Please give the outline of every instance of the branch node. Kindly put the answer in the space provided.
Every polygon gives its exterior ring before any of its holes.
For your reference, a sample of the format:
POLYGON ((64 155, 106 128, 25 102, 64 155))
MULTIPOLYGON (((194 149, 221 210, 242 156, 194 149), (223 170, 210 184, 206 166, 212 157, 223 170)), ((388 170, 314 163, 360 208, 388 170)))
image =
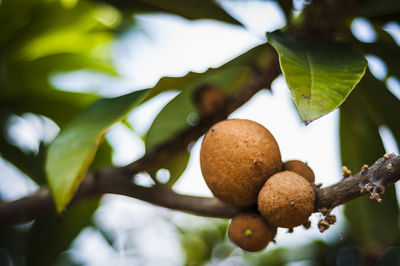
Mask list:
POLYGON ((360 193, 364 193, 368 192, 372 193, 373 189, 374 189, 375 185, 371 183, 368 183, 364 185, 360 191, 360 193))
POLYGON ((370 192, 370 199, 378 202, 379 203, 383 202, 382 201, 381 196, 382 195, 385 193, 385 188, 383 185, 375 183, 369 183, 365 185, 364 185, 361 190, 360 193, 370 192))
POLYGON ((368 165, 366 164, 364 164, 361 169, 361 174, 364 175, 367 173, 368 169, 368 165))
POLYGON ((334 215, 328 214, 325 218, 326 221, 331 225, 335 224, 336 220, 336 216, 334 215))
POLYGON ((303 227, 307 230, 311 228, 311 221, 307 221, 307 222, 303 224, 303 227))
POLYGON ((384 154, 383 158, 387 160, 392 158, 396 155, 393 153, 387 153, 385 154, 384 154))
POLYGON ((352 173, 351 172, 347 167, 348 166, 342 166, 342 172, 343 178, 345 178, 350 177, 352 173))
POLYGON ((293 233, 294 232, 293 228, 288 228, 287 233, 293 233))
POLYGON ((322 233, 328 229, 329 229, 330 225, 326 220, 320 220, 318 224, 319 230, 322 233))

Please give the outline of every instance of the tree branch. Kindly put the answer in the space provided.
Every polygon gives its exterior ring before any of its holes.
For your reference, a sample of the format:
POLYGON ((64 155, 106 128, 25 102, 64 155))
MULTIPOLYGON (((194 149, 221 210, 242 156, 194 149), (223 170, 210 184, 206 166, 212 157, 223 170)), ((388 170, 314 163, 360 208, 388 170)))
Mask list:
POLYGON ((371 167, 363 166, 360 172, 352 176, 345 177, 339 182, 323 189, 316 189, 316 195, 315 210, 317 211, 323 208, 331 209, 337 206, 357 198, 366 194, 370 194, 370 198, 379 202, 381 202, 380 196, 384 194, 385 190, 385 187, 396 182, 400 179, 400 156, 396 156, 393 154, 385 154, 383 158, 378 159, 371 167))
MULTIPOLYGON (((159 169, 161 165, 188 148, 188 145, 195 141, 207 131, 216 122, 226 119, 228 115, 245 103, 257 92, 265 88, 269 88, 273 80, 279 75, 280 71, 277 55, 270 46, 270 58, 261 66, 253 64, 249 82, 232 95, 226 98, 222 107, 214 112, 201 117, 197 125, 188 128, 167 142, 154 149, 138 160, 127 166, 116 168, 104 169, 86 176, 74 198, 72 204, 88 198, 106 193, 112 193, 130 196, 173 209, 178 209, 190 211, 209 216, 230 216, 235 209, 215 199, 196 197, 189 197, 179 195, 165 188, 158 187, 152 188, 144 188, 133 184, 132 179, 136 174, 143 171, 152 172, 159 169)), ((12 202, 0 203, 0 223, 20 223, 32 220, 44 213, 55 212, 54 204, 48 189, 44 188, 29 196, 12 202)))
POLYGON ((249 100, 258 92, 265 88, 269 88, 273 80, 281 73, 277 55, 270 46, 271 52, 271 57, 265 67, 261 68, 257 66, 253 66, 250 81, 235 93, 231 96, 226 98, 222 108, 213 113, 201 117, 199 121, 195 126, 189 127, 178 134, 175 137, 151 151, 140 159, 127 166, 123 167, 123 170, 132 175, 134 175, 142 171, 152 172, 159 169, 159 166, 166 162, 178 154, 187 149, 189 145, 203 135, 213 125, 218 122, 227 118, 229 114, 237 109, 249 100))
MULTIPOLYGON (((203 216, 226 218, 230 218, 241 212, 254 207, 236 207, 223 202, 215 198, 189 196, 176 193, 170 189, 162 186, 156 186, 149 188, 139 186, 134 184, 132 179, 127 178, 126 173, 122 168, 109 168, 87 176, 71 204, 76 204, 80 201, 107 193, 117 194, 132 197, 160 206, 176 210, 184 211, 203 216)), ((374 165, 368 168, 363 167, 361 171, 355 175, 346 177, 339 182, 326 188, 321 188, 315 187, 316 196, 315 207, 315 213, 325 208, 329 210, 337 206, 369 193, 372 199, 379 200, 379 196, 383 194, 386 187, 394 183, 400 179, 400 156, 390 155, 385 155, 385 157, 377 160, 374 165)), ((8 223, 13 224, 27 222, 45 213, 55 212, 54 204, 48 189, 45 188, 32 195, 12 202, 8 202, 0 203, 0 223, 8 223)))

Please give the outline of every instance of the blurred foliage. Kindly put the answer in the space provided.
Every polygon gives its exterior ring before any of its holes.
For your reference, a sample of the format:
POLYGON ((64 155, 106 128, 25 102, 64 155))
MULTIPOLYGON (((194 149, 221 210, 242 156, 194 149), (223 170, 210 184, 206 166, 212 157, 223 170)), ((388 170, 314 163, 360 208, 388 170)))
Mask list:
MULTIPOLYGON (((91 70, 107 75, 118 76, 113 66, 110 50, 113 41, 128 28, 135 27, 132 15, 143 13, 169 13, 189 19, 212 19, 236 25, 241 25, 215 1, 107 0, 0 0, 0 155, 38 185, 46 184, 44 160, 49 144, 42 137, 37 151, 27 151, 9 137, 12 118, 29 113, 35 116, 49 118, 64 132, 67 125, 98 99, 98 95, 63 91, 57 89, 50 81, 54 74, 80 70, 91 70)), ((385 152, 379 131, 382 126, 389 128, 398 144, 400 140, 400 101, 387 89, 386 80, 391 77, 400 78, 400 55, 398 45, 384 29, 387 23, 400 23, 400 6, 398 0, 386 0, 377 2, 372 0, 352 0, 341 9, 343 1, 306 1, 301 14, 294 10, 294 1, 276 1, 282 9, 287 21, 295 24, 299 34, 305 32, 304 27, 311 27, 315 34, 305 36, 312 42, 322 37, 346 42, 364 55, 377 55, 388 67, 388 75, 382 80, 377 79, 368 71, 345 102, 340 111, 340 137, 342 162, 355 172, 365 163, 370 165, 385 152), (350 32, 350 22, 357 17, 362 17, 371 22, 377 35, 377 41, 364 43, 355 39, 350 32)), ((365 197, 346 204, 345 209, 347 237, 343 240, 330 242, 314 241, 305 246, 290 248, 277 248, 272 245, 264 252, 253 254, 244 253, 230 243, 226 235, 227 221, 213 220, 199 228, 177 226, 179 232, 186 265, 284 265, 299 261, 307 265, 399 265, 400 255, 399 209, 394 190, 392 186, 386 193, 380 206, 365 197)), ((181 130, 195 125, 202 113, 195 101, 197 91, 205 85, 215 87, 225 95, 231 94, 248 82, 251 72, 268 64, 272 50, 269 45, 264 44, 249 51, 220 67, 201 73, 190 73, 183 77, 163 78, 150 90, 147 99, 168 90, 180 91, 178 95, 161 110, 146 135, 146 151, 149 152, 175 135, 181 130)), ((61 216, 53 215, 44 216, 24 226, 0 226, 0 265, 74 265, 66 251, 83 228, 92 224, 92 216, 100 201, 95 199, 70 209, 61 216)), ((169 169, 169 179, 165 184, 172 187, 186 167, 190 153, 186 151, 159 167, 169 169)), ((112 148, 106 141, 97 147, 96 155, 90 168, 95 169, 112 165, 112 148)), ((114 240, 106 238, 111 245, 114 240)))

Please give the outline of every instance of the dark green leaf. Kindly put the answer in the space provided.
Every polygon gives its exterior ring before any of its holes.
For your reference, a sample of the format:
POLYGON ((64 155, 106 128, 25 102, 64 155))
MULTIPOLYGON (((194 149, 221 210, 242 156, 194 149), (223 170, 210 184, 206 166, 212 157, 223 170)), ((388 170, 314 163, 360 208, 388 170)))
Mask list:
POLYGON ((301 41, 294 39, 290 36, 278 31, 276 31, 267 35, 270 44, 276 49, 279 54, 281 68, 289 88, 290 88, 292 97, 303 120, 307 122, 310 122, 335 109, 343 102, 363 75, 367 64, 366 60, 354 50, 351 46, 341 43, 335 43, 324 41, 311 40, 301 41))
POLYGON ((396 17, 399 19, 400 9, 400 2, 396 0, 380 0, 378 5, 375 0, 361 0, 363 1, 358 1, 358 5, 356 9, 356 16, 366 17, 378 21, 387 22, 391 20, 396 17))
POLYGON ((11 114, 4 109, 0 108, 0 155, 6 160, 15 166, 38 184, 45 184, 44 159, 44 152, 45 148, 43 143, 40 144, 38 154, 26 153, 14 145, 9 142, 6 136, 6 124, 11 114))
MULTIPOLYGON (((371 164, 384 154, 385 151, 378 130, 379 124, 371 116, 368 105, 369 98, 368 79, 360 84, 345 103, 340 110, 340 135, 342 162, 354 172, 358 172, 360 168, 363 164, 371 164)), ((345 214, 348 219, 349 225, 349 233, 356 242, 370 252, 380 252, 399 236, 398 219, 398 214, 399 210, 393 185, 392 187, 388 188, 383 199, 383 203, 379 204, 371 201, 368 197, 363 197, 353 201, 345 205, 345 214)), ((375 100, 381 101, 378 93, 375 100)))
POLYGON ((164 168, 168 169, 170 174, 170 178, 166 184, 168 187, 172 187, 183 173, 185 170, 189 160, 190 156, 189 150, 185 150, 180 154, 176 156, 165 165, 164 168))
POLYGON ((165 106, 157 116, 154 121, 147 134, 146 139, 146 150, 149 151, 168 140, 175 135, 180 131, 189 126, 188 121, 187 123, 189 114, 197 115, 197 111, 192 98, 192 90, 188 89, 179 94, 165 106))
POLYGON ((122 10, 131 10, 135 12, 139 12, 154 13, 163 12, 175 14, 192 20, 201 19, 212 19, 238 25, 242 25, 238 21, 228 14, 216 1, 208 0, 199 1, 193 0, 174 0, 170 1, 156 0, 138 0, 134 1, 114 0, 106 0, 106 2, 117 7, 122 10))
POLYGON ((96 154, 90 166, 90 169, 93 170, 112 166, 112 155, 113 151, 112 147, 109 143, 108 141, 103 141, 99 146, 96 152, 96 154))
MULTIPOLYGON (((182 91, 164 107, 154 120, 146 136, 146 151, 149 152, 158 146, 164 143, 183 130, 196 124, 200 116, 199 111, 194 101, 194 95, 197 90, 205 85, 211 85, 227 95, 233 93, 249 81, 249 74, 252 68, 262 69, 266 65, 268 65, 271 58, 272 49, 267 45, 261 45, 252 49, 246 53, 236 58, 217 69, 210 69, 203 73, 190 73, 183 77, 179 78, 163 78, 158 83, 150 92, 145 99, 148 99, 166 90, 177 90, 182 91)), ((170 180, 167 185, 172 186, 178 179, 185 169, 190 155, 185 151, 176 158, 159 167, 169 169, 170 173, 170 180)))
POLYGON ((383 82, 375 78, 369 73, 367 73, 365 79, 360 82, 360 88, 362 88, 366 106, 366 110, 374 120, 376 125, 380 126, 384 125, 388 127, 391 131, 398 145, 400 144, 400 116, 395 114, 400 113, 400 100, 395 96, 388 90, 383 82))
POLYGON ((290 23, 292 16, 293 5, 293 1, 291 0, 277 0, 278 3, 282 10, 285 15, 287 21, 290 23))
POLYGON ((91 199, 91 200, 83 202, 70 208, 64 215, 63 217, 53 214, 39 218, 35 222, 29 233, 27 265, 38 266, 47 266, 54 265, 58 256, 69 248, 73 240, 77 237, 83 228, 92 224, 92 216, 99 204, 99 199, 91 199))
POLYGON ((388 74, 393 75, 400 79, 400 49, 395 42, 386 42, 378 40, 376 43, 365 43, 359 44, 362 48, 365 53, 374 55, 378 57, 383 60, 386 64, 388 68, 388 74))
POLYGON ((203 73, 190 73, 183 77, 175 78, 170 77, 161 79, 158 83, 149 93, 146 98, 146 100, 164 91, 171 90, 178 90, 183 92, 178 95, 165 106, 155 119, 146 137, 146 150, 149 151, 164 142, 183 129, 189 126, 188 120, 195 118, 198 112, 194 102, 194 94, 196 90, 205 85, 210 85, 222 90, 227 95, 232 94, 244 85, 249 79, 252 68, 262 69, 265 65, 268 65, 271 58, 271 48, 265 44, 254 48, 225 64, 219 68, 212 68, 203 73))
POLYGON ((128 112, 140 102, 147 90, 143 90, 115 98, 99 100, 67 125, 60 133, 55 140, 50 146, 47 154, 45 167, 49 184, 56 204, 57 211, 61 212, 69 202, 83 178, 89 166, 92 162, 97 149, 103 138, 107 130, 115 123, 124 119, 128 112))
POLYGON ((231 93, 244 84, 245 80, 250 72, 251 68, 262 68, 268 65, 272 57, 271 54, 272 52, 270 47, 266 44, 262 44, 237 57, 218 68, 209 68, 206 72, 202 73, 189 72, 188 74, 182 77, 163 77, 150 92, 146 99, 153 97, 165 91, 174 90, 182 91, 198 86, 204 85, 204 78, 213 75, 217 75, 219 72, 229 70, 236 69, 242 72, 237 78, 233 77, 231 88, 226 90, 227 92, 231 93), (240 81, 235 87, 234 81, 240 81))

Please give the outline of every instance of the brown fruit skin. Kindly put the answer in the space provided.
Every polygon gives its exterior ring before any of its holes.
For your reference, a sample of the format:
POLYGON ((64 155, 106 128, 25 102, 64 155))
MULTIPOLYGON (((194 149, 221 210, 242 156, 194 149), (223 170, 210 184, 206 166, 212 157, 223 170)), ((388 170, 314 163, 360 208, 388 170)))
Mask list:
POLYGON ((268 244, 276 235, 276 229, 268 225, 262 218, 259 214, 254 212, 255 213, 245 213, 239 214, 232 219, 228 231, 228 235, 231 241, 241 248, 247 251, 251 252, 255 252, 263 250, 268 244), (251 234, 246 234, 247 230, 251 232, 251 234))
POLYGON ((253 121, 242 119, 231 119, 222 121, 214 125, 206 134, 203 141, 200 153, 200 158, 201 168, 205 181, 212 192, 216 197, 228 203, 238 206, 243 206, 256 204, 258 193, 262 186, 268 178, 275 173, 282 170, 282 164, 280 151, 277 142, 269 131, 261 125, 253 121))
POLYGON ((310 215, 312 214, 314 207, 315 194, 312 186, 306 179, 296 173, 289 171, 282 171, 270 177, 260 191, 258 198, 258 208, 262 217, 267 220, 269 224, 276 227, 293 228, 307 222, 310 215))
POLYGON ((289 160, 291 161, 284 162, 283 165, 283 169, 285 170, 294 172, 302 176, 306 179, 311 183, 314 183, 315 181, 315 176, 313 170, 305 163, 301 161, 297 160, 289 160))

